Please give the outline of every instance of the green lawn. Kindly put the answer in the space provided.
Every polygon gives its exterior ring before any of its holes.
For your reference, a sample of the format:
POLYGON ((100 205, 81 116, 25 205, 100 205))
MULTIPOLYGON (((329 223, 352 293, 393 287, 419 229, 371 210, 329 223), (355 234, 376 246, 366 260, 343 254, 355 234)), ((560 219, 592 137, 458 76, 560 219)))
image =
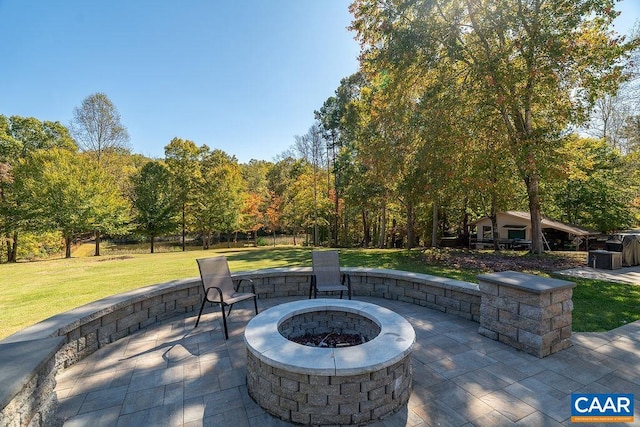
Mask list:
MULTIPOLYGON (((238 271, 287 266, 310 266, 311 258, 309 248, 280 247, 268 248, 219 249, 204 251, 196 250, 150 254, 108 255, 103 256, 66 259, 55 259, 36 262, 0 265, 0 339, 41 320, 98 299, 144 286, 179 279, 199 276, 195 258, 222 254, 228 257, 231 271, 238 271)), ((640 319, 640 286, 613 284, 606 282, 581 279, 574 293, 574 331, 599 331, 612 329, 625 323, 640 319)), ((341 265, 386 268, 426 273, 474 282, 479 270, 456 268, 436 263, 428 264, 424 262, 420 251, 341 249, 341 265)))

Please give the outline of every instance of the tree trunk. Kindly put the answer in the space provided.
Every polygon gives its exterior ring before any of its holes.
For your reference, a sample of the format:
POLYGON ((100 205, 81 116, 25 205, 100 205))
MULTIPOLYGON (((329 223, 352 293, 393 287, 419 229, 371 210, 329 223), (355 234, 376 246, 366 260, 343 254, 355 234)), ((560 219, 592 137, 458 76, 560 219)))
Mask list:
POLYGON ((18 232, 14 232, 11 247, 11 255, 10 262, 15 263, 17 262, 17 258, 18 238, 18 232))
POLYGON ((531 239, 532 243, 531 252, 535 254, 542 254, 544 251, 541 221, 541 213, 539 193, 539 184, 537 175, 533 175, 525 179, 526 186, 529 202, 529 207, 531 219, 532 233, 531 239))
POLYGON ((495 194, 492 194, 491 201, 491 211, 490 216, 492 227, 492 235, 494 251, 500 251, 499 240, 499 232, 497 220, 497 207, 496 198, 495 194))
POLYGON ((414 218, 413 205, 411 201, 407 201, 406 209, 407 233, 407 249, 411 249, 414 247, 415 239, 414 222, 414 218))
POLYGON ((186 216, 185 209, 186 211, 185 203, 183 203, 182 206, 182 251, 185 252, 186 250, 186 216))
POLYGON ((366 210, 364 208, 362 211, 363 234, 363 246, 364 248, 368 248, 371 241, 371 237, 370 230, 367 218, 366 210))
POLYGON ((101 233, 98 231, 96 231, 95 234, 95 249, 94 256, 100 256, 100 245, 101 233))
POLYGON ((332 239, 334 243, 334 246, 339 246, 338 242, 339 238, 338 239, 339 233, 339 199, 337 191, 337 187, 335 190, 334 213, 334 224, 333 228, 334 228, 332 235, 332 239))
POLYGON ((492 231, 493 245, 494 251, 500 251, 499 240, 499 233, 497 219, 497 214, 492 208, 492 212, 490 216, 492 227, 492 231))
POLYGON ((150 252, 153 253, 154 253, 155 247, 154 249, 155 237, 156 236, 152 235, 150 237, 150 252))
POLYGON ((379 234, 379 238, 378 247, 381 249, 385 248, 386 238, 386 232, 387 234, 386 227, 386 223, 387 219, 386 214, 386 205, 387 204, 383 203, 380 221, 379 234))
POLYGON ((438 205, 437 201, 433 201, 432 223, 432 228, 431 247, 433 248, 437 248, 438 244, 438 205))
POLYGON ((65 236, 65 258, 71 258, 71 253, 72 237, 70 236, 65 236))
POLYGON ((463 221, 462 240, 463 246, 468 248, 469 246, 470 239, 469 226, 469 214, 467 210, 468 204, 468 199, 466 196, 465 199, 464 205, 465 209, 463 217, 463 221))
POLYGON ((7 243, 7 262, 12 263, 16 263, 17 261, 18 234, 19 233, 14 231, 13 236, 9 235, 7 243))

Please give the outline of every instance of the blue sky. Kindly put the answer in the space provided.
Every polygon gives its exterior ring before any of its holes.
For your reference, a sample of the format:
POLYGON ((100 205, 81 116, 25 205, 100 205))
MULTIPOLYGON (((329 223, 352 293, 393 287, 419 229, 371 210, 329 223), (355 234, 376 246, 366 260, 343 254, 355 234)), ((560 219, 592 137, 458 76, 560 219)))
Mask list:
MULTIPOLYGON (((357 71, 358 44, 346 28, 351 20, 348 10, 349 0, 254 0, 232 1, 190 0, 62 0, 0 0, 0 114, 26 116, 69 124, 74 109, 90 94, 103 91, 113 101, 130 133, 132 151, 153 157, 163 157, 164 147, 175 136, 223 150, 244 162, 254 159, 271 160, 294 144, 294 135, 305 134, 314 121, 313 113, 336 89, 341 79, 357 71)), ((617 8, 623 11, 618 30, 625 33, 640 16, 640 0, 624 0, 617 8)))

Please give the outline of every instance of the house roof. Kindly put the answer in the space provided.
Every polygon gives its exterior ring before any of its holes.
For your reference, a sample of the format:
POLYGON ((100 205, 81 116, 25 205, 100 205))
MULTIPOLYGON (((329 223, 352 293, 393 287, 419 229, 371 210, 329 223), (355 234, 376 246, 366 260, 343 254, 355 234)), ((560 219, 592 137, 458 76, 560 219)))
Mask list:
MULTIPOLYGON (((581 228, 576 226, 553 220, 543 217, 542 220, 542 228, 550 228, 558 230, 578 236, 585 236, 592 235, 597 233, 587 230, 581 228)), ((513 218, 517 218, 531 222, 531 217, 529 212, 517 211, 507 211, 498 213, 498 215, 504 215, 513 218)), ((487 218, 486 216, 469 224, 473 225, 487 218)))

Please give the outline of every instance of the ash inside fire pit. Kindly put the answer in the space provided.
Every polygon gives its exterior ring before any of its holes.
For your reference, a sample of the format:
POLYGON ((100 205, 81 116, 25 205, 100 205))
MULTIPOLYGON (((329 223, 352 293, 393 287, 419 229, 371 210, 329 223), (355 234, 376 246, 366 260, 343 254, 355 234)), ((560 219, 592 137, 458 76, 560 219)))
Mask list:
POLYGON ((318 310, 294 315, 280 324, 278 328, 280 333, 286 338, 291 341, 305 346, 334 348, 354 346, 363 344, 375 338, 380 332, 380 326, 367 317, 354 313, 332 310, 318 310))
POLYGON ((353 346, 363 344, 369 340, 361 334, 350 334, 331 332, 327 334, 305 334, 301 336, 294 337, 290 337, 289 340, 306 346, 315 347, 323 347, 336 348, 353 346))

